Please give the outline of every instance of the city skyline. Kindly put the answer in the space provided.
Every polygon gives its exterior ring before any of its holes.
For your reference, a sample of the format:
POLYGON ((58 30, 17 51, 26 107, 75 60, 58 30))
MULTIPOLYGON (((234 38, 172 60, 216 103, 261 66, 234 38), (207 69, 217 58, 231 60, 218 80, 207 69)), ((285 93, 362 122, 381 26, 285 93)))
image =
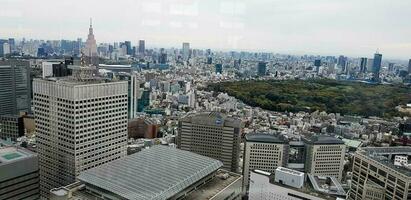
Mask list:
POLYGON ((171 2, 155 1, 122 1, 115 5, 100 4, 97 7, 93 1, 74 1, 61 3, 45 0, 41 2, 14 1, 6 0, 0 12, 0 22, 3 26, 0 34, 7 37, 59 40, 66 39, 87 38, 83 31, 89 27, 88 19, 92 16, 97 43, 130 40, 135 46, 140 38, 148 41, 148 47, 174 47, 181 48, 181 43, 188 41, 193 49, 209 48, 219 50, 231 50, 264 51, 277 53, 298 54, 308 54, 362 56, 369 55, 377 49, 383 53, 385 58, 394 59, 408 59, 411 48, 411 41, 407 37, 411 32, 411 28, 407 27, 407 20, 411 15, 406 9, 411 3, 405 0, 396 2, 382 1, 376 2, 369 0, 358 2, 352 0, 343 2, 319 0, 307 2, 300 2, 296 0, 286 2, 282 1, 209 1, 205 2, 189 0, 175 0, 171 2), (59 10, 68 8, 75 10, 76 16, 71 12, 64 13, 59 10))

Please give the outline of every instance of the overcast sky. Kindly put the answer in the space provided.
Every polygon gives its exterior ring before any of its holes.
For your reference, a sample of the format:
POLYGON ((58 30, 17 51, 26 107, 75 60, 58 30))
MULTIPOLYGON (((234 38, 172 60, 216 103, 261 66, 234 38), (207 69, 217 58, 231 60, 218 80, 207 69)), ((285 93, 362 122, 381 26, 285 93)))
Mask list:
POLYGON ((145 39, 147 47, 181 47, 181 42, 190 42, 192 48, 206 48, 226 50, 237 50, 268 51, 276 53, 335 55, 362 56, 370 57, 378 48, 385 58, 395 58, 406 59, 411 58, 411 0, 232 0, 109 0, 0 0, 0 38, 13 37, 17 38, 52 39, 75 39, 79 37, 85 39, 87 35, 90 17, 92 17, 95 34, 98 43, 130 40, 135 44, 140 39, 145 39))

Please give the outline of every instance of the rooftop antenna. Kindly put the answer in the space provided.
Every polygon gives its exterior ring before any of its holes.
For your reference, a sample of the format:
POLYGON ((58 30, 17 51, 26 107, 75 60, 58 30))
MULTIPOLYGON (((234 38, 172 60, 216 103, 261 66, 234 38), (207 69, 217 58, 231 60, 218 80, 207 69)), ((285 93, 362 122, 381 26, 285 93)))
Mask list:
POLYGON ((90 28, 92 28, 92 18, 90 18, 90 28))
POLYGON ((377 48, 376 53, 379 54, 379 48, 377 48))

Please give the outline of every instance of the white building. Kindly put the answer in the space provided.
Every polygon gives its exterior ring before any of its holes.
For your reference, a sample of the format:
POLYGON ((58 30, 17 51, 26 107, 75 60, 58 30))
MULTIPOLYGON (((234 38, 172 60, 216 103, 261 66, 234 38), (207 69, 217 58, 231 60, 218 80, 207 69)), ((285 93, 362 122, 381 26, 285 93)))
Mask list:
POLYGON ((94 78, 91 74, 93 70, 81 67, 80 69, 73 69, 74 77, 58 79, 35 79, 33 83, 33 100, 39 159, 40 187, 42 197, 47 196, 50 189, 70 184, 75 181, 80 172, 100 165, 125 156, 127 152, 127 82, 108 82, 94 78))
POLYGON ((305 174, 301 172, 294 170, 282 167, 278 167, 275 171, 275 182, 286 185, 296 188, 302 188, 304 184, 305 174))
POLYGON ((285 187, 280 184, 270 183, 270 173, 263 173, 251 171, 250 176, 250 183, 249 196, 248 194, 250 200, 299 200, 303 199, 316 200, 324 200, 325 198, 320 197, 317 195, 315 196, 296 189, 292 189, 288 187, 285 187))
POLYGON ((280 166, 285 166, 288 160, 288 144, 282 139, 276 136, 269 134, 247 134, 245 138, 246 139, 243 160, 243 176, 244 192, 247 192, 249 185, 249 175, 251 171, 257 169, 272 173, 280 166))
POLYGON ((314 136, 308 139, 305 139, 306 146, 306 157, 305 172, 317 176, 332 176, 338 178, 339 181, 341 181, 344 164, 346 147, 344 142, 337 138, 330 136, 321 135, 319 136, 314 136))

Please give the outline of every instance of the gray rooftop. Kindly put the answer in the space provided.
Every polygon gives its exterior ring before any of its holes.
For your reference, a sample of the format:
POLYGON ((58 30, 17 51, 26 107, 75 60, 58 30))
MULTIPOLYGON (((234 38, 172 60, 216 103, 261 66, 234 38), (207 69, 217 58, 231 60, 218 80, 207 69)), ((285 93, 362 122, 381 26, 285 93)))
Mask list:
POLYGON ((386 166, 391 168, 396 171, 401 173, 409 177, 411 177, 411 171, 409 168, 396 166, 393 163, 393 161, 388 159, 389 154, 390 155, 406 155, 411 156, 411 147, 405 146, 400 146, 396 147, 368 147, 362 148, 356 153, 362 154, 386 166))
POLYGON ((286 143, 286 140, 283 138, 282 137, 271 134, 258 133, 255 133, 251 134, 247 134, 245 137, 247 142, 253 142, 270 143, 277 143, 282 144, 286 143))
POLYGON ((225 126, 229 127, 240 128, 242 127, 242 123, 240 119, 239 118, 229 117, 219 112, 201 112, 197 113, 190 113, 180 120, 180 121, 185 122, 198 124, 214 126, 225 126))
POLYGON ((315 145, 324 145, 326 144, 331 145, 335 144, 338 145, 345 144, 342 140, 332 136, 324 135, 315 135, 317 136, 312 136, 312 137, 307 139, 307 137, 305 140, 307 143, 315 145))
POLYGON ((167 199, 177 194, 186 188, 223 166, 220 161, 193 153, 169 147, 157 145, 146 150, 100 166, 81 173, 78 179, 81 181, 120 196, 123 198, 132 200, 161 199, 167 199))

